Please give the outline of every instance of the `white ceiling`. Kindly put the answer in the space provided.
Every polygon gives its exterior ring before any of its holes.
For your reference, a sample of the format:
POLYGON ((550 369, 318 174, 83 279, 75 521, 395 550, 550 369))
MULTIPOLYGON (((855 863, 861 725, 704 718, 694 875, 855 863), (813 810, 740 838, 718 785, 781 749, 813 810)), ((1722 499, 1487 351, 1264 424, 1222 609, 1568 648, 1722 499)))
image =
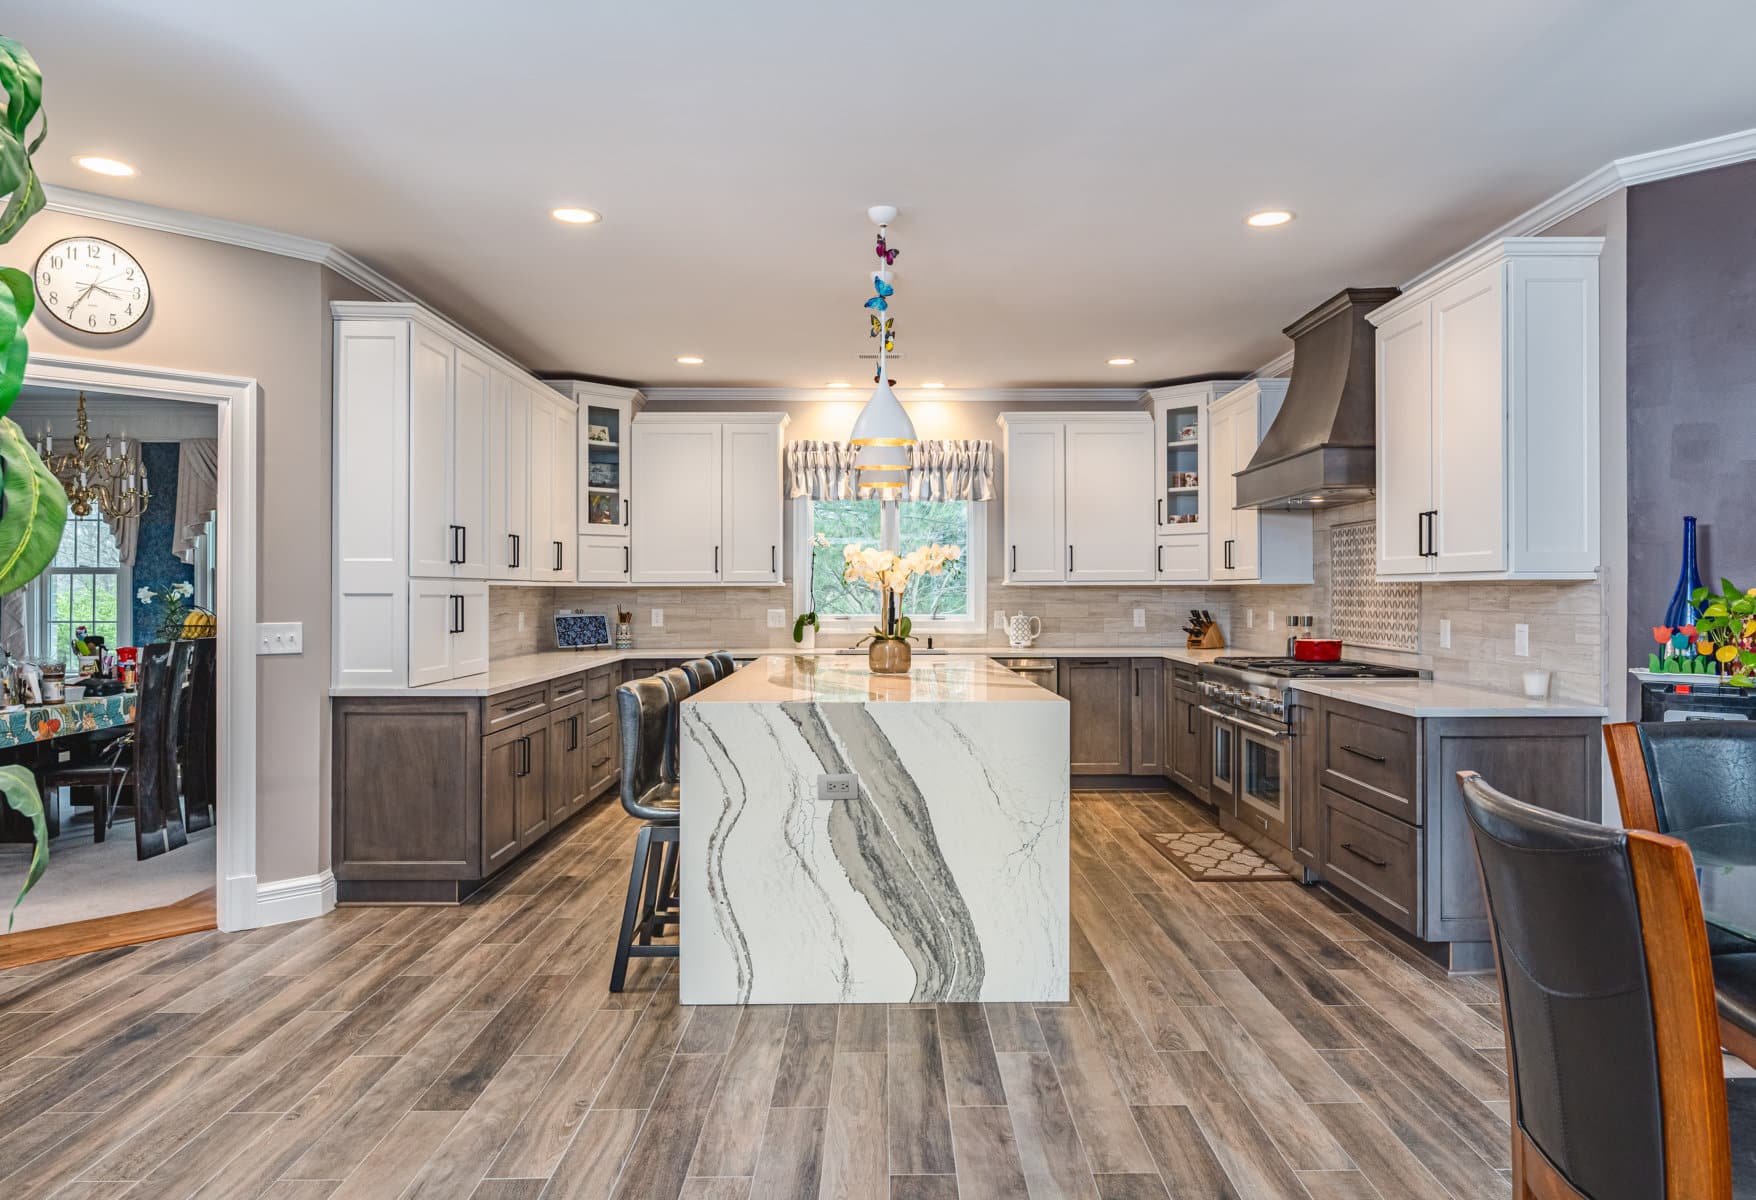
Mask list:
POLYGON ((1486 0, 1442 6, 1383 0, 1001 2, 788 0, 632 2, 311 0, 292 6, 217 0, 8 0, 3 26, 44 64, 51 137, 38 158, 47 181, 315 237, 351 251, 531 366, 657 384, 817 385, 866 377, 865 273, 872 264, 867 206, 897 203, 899 383, 941 380, 953 387, 1132 383, 1254 367, 1286 349, 1278 329, 1344 285, 1399 283, 1613 158, 1756 126, 1748 66, 1756 9, 1745 0, 1659 4, 1601 0, 1486 0), (140 168, 133 180, 100 179, 71 165, 74 153, 111 154, 140 168), (1249 231, 1241 218, 1262 207, 1292 207, 1300 219, 1277 231, 1249 231), (601 210, 602 226, 565 227, 546 215, 563 203, 601 210))

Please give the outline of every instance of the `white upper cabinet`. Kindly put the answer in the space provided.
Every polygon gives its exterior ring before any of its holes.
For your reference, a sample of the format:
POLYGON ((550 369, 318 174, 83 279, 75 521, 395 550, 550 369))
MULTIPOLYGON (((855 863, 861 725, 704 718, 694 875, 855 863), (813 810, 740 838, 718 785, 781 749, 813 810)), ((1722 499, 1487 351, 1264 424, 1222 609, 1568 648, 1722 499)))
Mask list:
POLYGON ((636 390, 577 380, 550 380, 551 385, 577 404, 576 477, 578 539, 575 575, 581 583, 630 584, 632 568, 631 531, 634 463, 631 424, 644 403, 644 397, 636 390))
POLYGON ((1151 582, 1156 579, 1153 422, 1147 413, 1003 413, 1005 576, 1009 583, 1064 583, 1151 582))
POLYGON ((1158 540, 1155 563, 1157 578, 1162 582, 1197 582, 1209 579, 1209 536, 1212 514, 1211 438, 1209 405, 1241 385, 1241 380, 1220 380, 1153 389, 1147 395, 1154 423, 1155 518, 1158 540))
POLYGON ((1378 575, 1385 577, 1508 579, 1590 578, 1599 566, 1598 258, 1601 238, 1513 238, 1495 243, 1368 315, 1377 330, 1377 481, 1378 575))
POLYGON ((1309 514, 1236 508, 1236 474, 1247 466, 1284 400, 1288 384, 1286 379, 1251 380, 1209 406, 1209 461, 1212 478, 1208 491, 1211 507, 1209 542, 1209 576, 1213 582, 1293 584, 1310 583, 1313 579, 1312 521, 1309 514))
POLYGON ((503 580, 529 580, 531 541, 529 534, 530 499, 527 475, 533 390, 503 371, 495 370, 491 375, 488 419, 489 505, 487 553, 491 578, 503 580))
MULTIPOLYGON (((418 325, 412 335, 410 383, 407 397, 385 397, 383 403, 397 403, 408 412, 407 574, 420 577, 451 577, 455 565, 456 543, 450 489, 453 436, 453 399, 455 380, 455 348, 448 340, 418 325)), ((357 418, 357 413, 338 414, 338 431, 343 418, 357 418)), ((338 370, 347 365, 337 356, 338 370)))
POLYGON ((631 445, 640 469, 632 476, 631 577, 636 584, 736 584, 773 585, 782 582, 781 556, 783 508, 781 468, 785 415, 768 413, 708 414, 642 414, 633 419, 631 445))
POLYGON ((453 574, 459 577, 482 579, 490 576, 490 452, 492 439, 489 427, 490 407, 490 370, 482 360, 460 348, 455 353, 455 378, 452 423, 451 501, 453 533, 456 543, 453 574))
MULTIPOLYGON (((556 409, 555 436, 546 448, 551 461, 550 490, 548 500, 551 512, 549 544, 543 546, 544 556, 540 563, 533 564, 533 580, 542 574, 541 568, 547 568, 547 580, 558 584, 575 582, 578 533, 577 518, 579 504, 578 483, 578 411, 576 405, 564 397, 552 401, 556 409)), ((533 446, 533 454, 540 452, 533 446)))

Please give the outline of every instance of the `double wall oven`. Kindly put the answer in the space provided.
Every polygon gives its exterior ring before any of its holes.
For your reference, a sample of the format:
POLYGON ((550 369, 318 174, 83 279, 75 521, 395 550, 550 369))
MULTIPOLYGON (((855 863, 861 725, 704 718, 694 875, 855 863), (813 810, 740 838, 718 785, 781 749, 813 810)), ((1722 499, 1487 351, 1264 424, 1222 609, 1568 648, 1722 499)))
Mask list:
POLYGON ((1290 849, 1295 798, 1294 740, 1298 732, 1289 720, 1287 694, 1301 678, 1405 678, 1419 675, 1416 670, 1352 661, 1316 663, 1284 658, 1225 657, 1203 666, 1201 676, 1202 711, 1209 719, 1209 797, 1219 812, 1272 846, 1290 849))

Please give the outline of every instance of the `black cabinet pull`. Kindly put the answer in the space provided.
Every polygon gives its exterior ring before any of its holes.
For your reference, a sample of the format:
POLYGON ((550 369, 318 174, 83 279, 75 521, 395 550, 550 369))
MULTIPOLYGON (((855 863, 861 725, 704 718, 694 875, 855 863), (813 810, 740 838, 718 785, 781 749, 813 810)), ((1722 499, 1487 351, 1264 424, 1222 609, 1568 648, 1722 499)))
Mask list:
POLYGON ((1339 748, 1349 753, 1381 765, 1387 761, 1385 757, 1362 749, 1349 744, 1340 744, 1339 748))
POLYGON ((624 512, 624 519, 623 524, 626 527, 631 525, 631 503, 629 499, 623 498, 624 512))
POLYGON ((1375 857, 1360 850, 1351 843, 1345 841, 1340 844, 1342 849, 1377 868, 1384 868, 1389 865, 1388 861, 1375 857))
POLYGON ((1417 513, 1417 557, 1427 557, 1426 539, 1427 517, 1426 511, 1417 513))
POLYGON ((1163 514, 1164 506, 1164 500, 1161 496, 1157 501, 1157 524, 1162 527, 1165 523, 1163 514))
POLYGON ((519 543, 519 535, 515 533, 508 535, 510 541, 511 553, 510 568, 515 569, 520 566, 519 557, 520 550, 519 543))
POLYGON ((569 717, 569 739, 568 752, 577 751, 579 747, 578 724, 578 715, 569 717))
POLYGON ((555 548, 554 571, 562 571, 564 568, 563 564, 564 546, 561 541, 554 541, 553 544, 555 548))
POLYGON ((458 531, 459 548, 458 555, 458 560, 459 564, 468 562, 467 543, 467 527, 459 526, 458 531))
POLYGON ((1162 560, 1163 548, 1163 544, 1157 546, 1157 551, 1156 568, 1158 573, 1162 574, 1164 569, 1162 560))
POLYGON ((1015 543, 1011 547, 1011 569, 1014 574, 1017 570, 1017 548, 1015 543))
POLYGON ((1427 530, 1428 556, 1435 558, 1440 557, 1437 548, 1437 510, 1429 510, 1427 530))
POLYGON ((447 597, 451 609, 448 627, 448 633, 457 634, 463 632, 463 621, 462 610, 463 596, 454 594, 447 597))
POLYGON ((1186 709, 1187 718, 1186 721, 1186 731, 1189 736, 1195 736, 1196 732, 1194 728, 1196 708, 1194 704, 1187 704, 1186 709))
POLYGON ((460 562, 457 534, 460 526, 447 524, 449 542, 448 555, 448 564, 457 566, 460 562))
POLYGON ((1067 570, 1070 575, 1074 568, 1074 548, 1070 543, 1067 548, 1067 570))
POLYGON ((777 554, 777 547, 771 544, 771 572, 778 573, 778 565, 776 560, 777 554))
POLYGON ((713 570, 716 575, 720 572, 720 547, 716 545, 714 548, 714 561, 713 570))
POLYGON ((627 575, 631 574, 631 548, 625 544, 624 549, 624 569, 623 574, 627 575))

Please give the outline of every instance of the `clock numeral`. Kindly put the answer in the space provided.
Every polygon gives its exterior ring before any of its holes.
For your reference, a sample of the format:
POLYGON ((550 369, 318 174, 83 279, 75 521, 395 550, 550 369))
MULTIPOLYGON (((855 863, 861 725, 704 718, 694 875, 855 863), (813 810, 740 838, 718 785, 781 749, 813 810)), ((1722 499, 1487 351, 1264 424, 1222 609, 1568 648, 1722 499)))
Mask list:
POLYGON ((101 247, 95 243, 87 244, 87 254, 88 258, 97 259, 101 258, 101 247))
POLYGON ((132 299, 139 300, 141 297, 141 290, 138 286, 133 289, 132 299))
POLYGON ((53 255, 50 259, 50 266, 51 270, 59 270, 63 268, 64 264, 64 258, 60 255, 53 255))
POLYGON ((118 325, 118 317, 114 312, 108 315, 108 323, 112 328, 118 325))
POLYGON ((124 312, 127 315, 132 315, 134 310, 132 303, 131 305, 126 306, 124 312))
POLYGON ((50 272, 46 270, 39 274, 39 285, 46 286, 50 283, 52 276, 50 272))
POLYGON ((134 280, 135 274, 135 268, 131 267, 126 269, 125 278, 130 281, 134 280))
POLYGON ((52 290, 47 293, 47 302, 52 306, 58 304, 58 292, 52 290))

